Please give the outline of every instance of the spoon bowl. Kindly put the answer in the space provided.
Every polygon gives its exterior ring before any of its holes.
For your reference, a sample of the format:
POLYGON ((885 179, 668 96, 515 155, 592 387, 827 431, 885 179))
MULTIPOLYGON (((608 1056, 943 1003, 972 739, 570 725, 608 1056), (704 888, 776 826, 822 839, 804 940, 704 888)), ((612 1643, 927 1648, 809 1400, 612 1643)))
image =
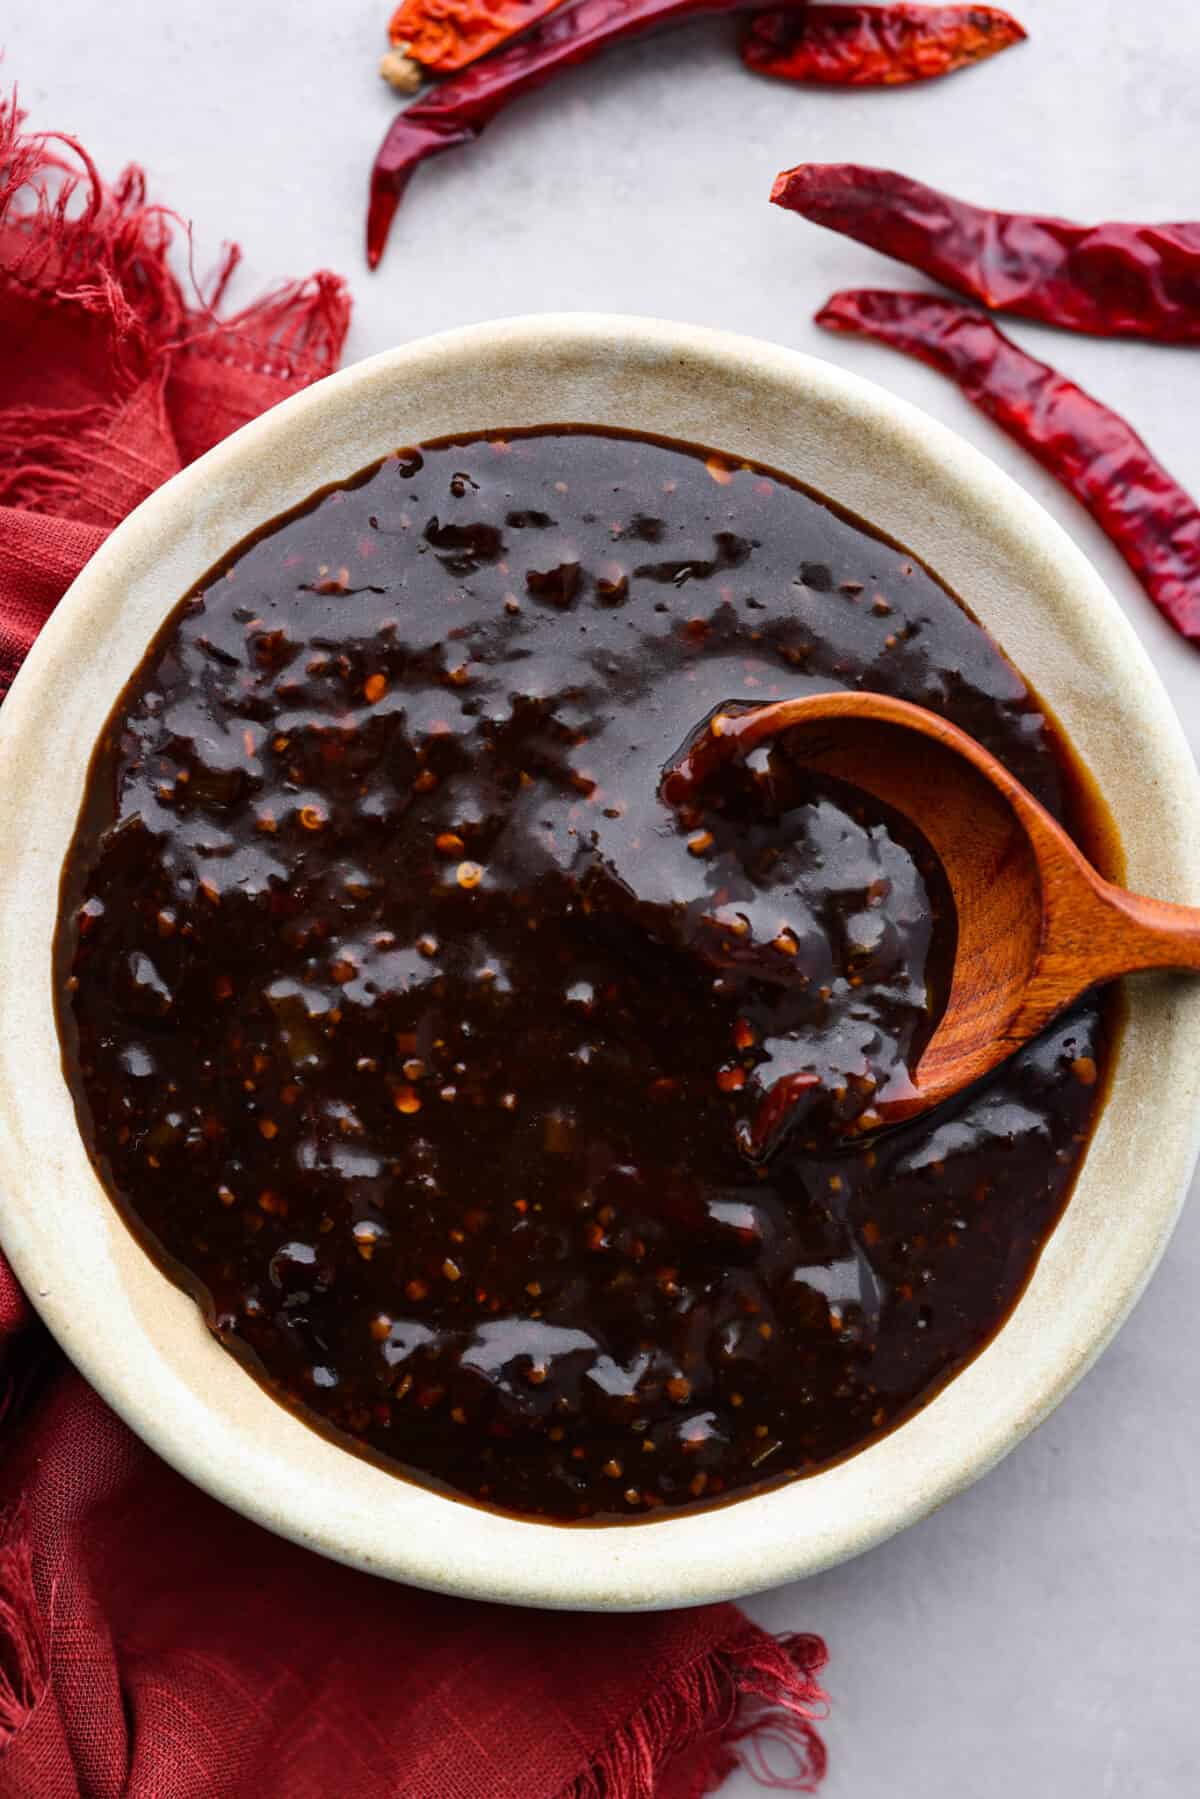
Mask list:
POLYGON ((1124 974, 1155 968, 1200 971, 1200 910, 1134 895, 1108 882, 1093 868, 1060 824, 983 746, 957 727, 924 708, 882 694, 829 692, 718 713, 666 777, 663 790, 671 805, 686 805, 716 770, 780 738, 793 762, 861 789, 912 821, 943 866, 956 914, 957 940, 947 1001, 906 1088, 891 1087, 869 1116, 872 1124, 894 1124, 943 1102, 997 1067, 1087 990, 1124 974))

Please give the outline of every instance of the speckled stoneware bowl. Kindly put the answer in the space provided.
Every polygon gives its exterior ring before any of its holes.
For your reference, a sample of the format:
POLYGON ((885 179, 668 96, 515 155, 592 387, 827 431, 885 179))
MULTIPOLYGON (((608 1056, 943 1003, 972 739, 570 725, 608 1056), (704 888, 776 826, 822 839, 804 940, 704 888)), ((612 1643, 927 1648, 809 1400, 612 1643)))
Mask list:
POLYGON ((765 344, 672 324, 591 315, 535 317, 448 333, 369 360, 278 406, 166 485, 120 526, 72 587, 34 649, 0 714, 0 1240, 44 1320, 85 1375, 143 1438, 191 1480, 267 1527, 362 1568, 450 1592, 559 1607, 652 1609, 738 1594, 815 1571, 881 1541, 963 1488, 1010 1450, 1070 1389, 1127 1315, 1166 1244, 1193 1165, 1200 1112, 1200 984, 1145 978, 1134 984, 1114 1084, 1071 1203, 1013 1317, 986 1351, 911 1423, 832 1471, 717 1510, 625 1528, 551 1527, 494 1515, 412 1485, 332 1445, 271 1400, 207 1334, 196 1308, 157 1271, 117 1217, 85 1157, 60 1063, 51 996, 51 950, 59 881, 93 745, 118 694, 168 610, 236 541, 313 493, 403 445, 444 434, 567 421, 619 425, 677 436, 764 461, 806 481, 911 547, 965 599, 1050 703, 1108 799, 1123 841, 1130 885, 1171 900, 1200 902, 1200 796, 1190 754, 1158 680, 1109 593, 1065 532, 978 452, 923 414, 828 364, 765 344))

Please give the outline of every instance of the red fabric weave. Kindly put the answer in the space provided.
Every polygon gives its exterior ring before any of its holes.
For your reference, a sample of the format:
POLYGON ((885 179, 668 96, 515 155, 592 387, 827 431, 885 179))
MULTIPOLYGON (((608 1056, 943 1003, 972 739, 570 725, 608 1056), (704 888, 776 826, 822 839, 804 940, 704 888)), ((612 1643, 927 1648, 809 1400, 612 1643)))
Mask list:
MULTIPOLYGON (((822 1714, 820 1639, 770 1640, 730 1606, 637 1618, 525 1612, 420 1594, 326 1562, 231 1514, 180 1479, 134 1438, 53 1348, 0 1255, 0 1799, 577 1799, 695 1799, 716 1787, 750 1740, 759 1773, 794 1791, 814 1792, 826 1759, 812 1720, 822 1714)), ((56 600, 116 522, 158 484, 244 421, 337 365, 350 306, 340 279, 323 272, 221 322, 216 311, 237 254, 231 251, 208 297, 190 302, 167 266, 173 216, 149 205, 136 169, 107 189, 78 144, 22 136, 15 101, 0 104, 0 697, 56 600)))

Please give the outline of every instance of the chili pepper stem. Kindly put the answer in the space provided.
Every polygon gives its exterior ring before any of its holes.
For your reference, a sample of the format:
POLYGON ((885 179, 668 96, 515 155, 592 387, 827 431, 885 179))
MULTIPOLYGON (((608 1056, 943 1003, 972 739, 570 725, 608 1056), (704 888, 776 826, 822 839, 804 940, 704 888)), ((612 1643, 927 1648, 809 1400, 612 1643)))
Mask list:
POLYGON ((398 46, 385 53, 379 64, 379 74, 395 91, 405 94, 415 94, 424 83, 424 72, 420 64, 407 54, 407 46, 398 46))

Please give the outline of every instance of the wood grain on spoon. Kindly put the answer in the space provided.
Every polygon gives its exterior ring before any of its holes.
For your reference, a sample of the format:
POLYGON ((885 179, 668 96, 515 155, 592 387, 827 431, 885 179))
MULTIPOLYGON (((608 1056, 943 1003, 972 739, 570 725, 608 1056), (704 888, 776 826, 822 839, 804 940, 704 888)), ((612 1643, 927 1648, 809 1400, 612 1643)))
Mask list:
POLYGON ((948 721, 916 705, 879 694, 833 692, 718 713, 665 778, 663 792, 672 805, 684 804, 718 768, 784 736, 790 760, 858 787, 911 819, 943 865, 957 913, 957 944, 947 1004, 914 1070, 911 1090, 882 1099, 877 1109, 882 1123, 895 1123, 946 1100, 1003 1062, 1088 989, 1122 975, 1150 969, 1200 970, 1200 910, 1131 894, 1104 880, 1040 803, 980 744, 948 721))

